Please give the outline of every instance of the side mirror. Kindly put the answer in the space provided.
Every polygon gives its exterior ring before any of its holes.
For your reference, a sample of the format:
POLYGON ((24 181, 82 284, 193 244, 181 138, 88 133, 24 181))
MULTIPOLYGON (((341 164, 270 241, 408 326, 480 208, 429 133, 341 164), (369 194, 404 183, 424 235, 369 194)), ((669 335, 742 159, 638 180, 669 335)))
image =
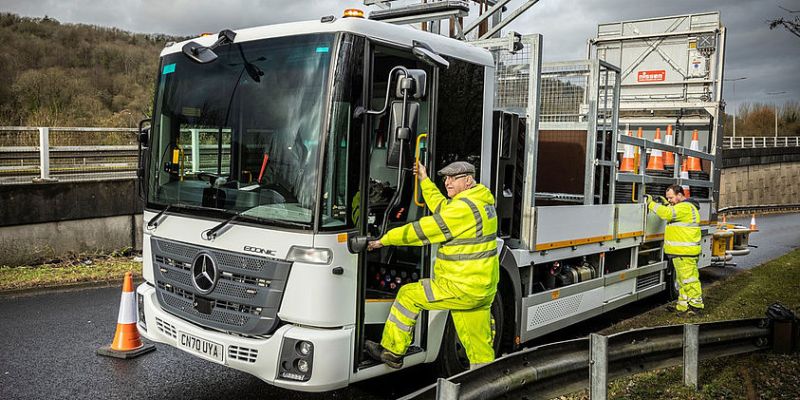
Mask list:
POLYGON ((139 121, 137 135, 138 135, 137 140, 140 146, 146 148, 148 147, 149 140, 150 126, 145 126, 145 124, 150 124, 152 120, 148 119, 144 119, 139 121))
POLYGON ((449 62, 440 55, 434 51, 426 43, 417 41, 413 41, 412 53, 419 59, 424 62, 432 66, 435 66, 446 69, 449 67, 449 62))
POLYGON ((353 254, 357 254, 363 252, 367 247, 369 242, 369 238, 367 236, 353 235, 348 238, 348 248, 349 252, 353 254))
POLYGON ((412 101, 407 102, 406 115, 406 123, 404 126, 403 116, 404 110, 402 101, 393 101, 391 104, 387 145, 387 155, 386 166, 392 168, 401 168, 408 167, 407 163, 404 159, 401 165, 400 152, 401 146, 406 146, 404 153, 409 154, 408 144, 413 141, 416 134, 419 117, 420 103, 412 101))
POLYGON ((407 76, 398 75, 398 78, 395 92, 395 96, 399 99, 403 99, 403 89, 408 92, 409 96, 413 96, 414 99, 421 99, 425 97, 426 93, 426 88, 427 74, 424 70, 416 69, 407 69, 407 76))
POLYGON ((210 46, 207 47, 203 46, 196 42, 192 41, 184 45, 182 49, 182 53, 194 61, 201 64, 209 63, 217 59, 218 57, 212 50, 225 43, 232 43, 236 37, 236 33, 228 29, 224 29, 219 32, 217 41, 210 46))

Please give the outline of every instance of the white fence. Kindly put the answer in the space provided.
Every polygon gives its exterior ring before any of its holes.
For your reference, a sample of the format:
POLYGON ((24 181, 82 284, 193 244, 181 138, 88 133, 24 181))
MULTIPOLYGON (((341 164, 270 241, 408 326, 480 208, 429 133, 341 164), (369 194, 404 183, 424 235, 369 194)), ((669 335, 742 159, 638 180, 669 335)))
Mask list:
POLYGON ((794 136, 792 137, 786 136, 770 137, 724 137, 723 142, 723 149, 755 148, 780 147, 800 147, 800 136, 794 136))

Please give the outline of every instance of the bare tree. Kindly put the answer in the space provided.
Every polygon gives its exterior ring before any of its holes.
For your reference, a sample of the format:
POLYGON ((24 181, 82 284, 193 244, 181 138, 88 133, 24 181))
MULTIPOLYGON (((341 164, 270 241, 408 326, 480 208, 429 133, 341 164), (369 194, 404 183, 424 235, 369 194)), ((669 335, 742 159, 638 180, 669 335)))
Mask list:
MULTIPOLYGON (((774 29, 779 26, 782 26, 790 32, 796 36, 800 37, 800 16, 795 16, 792 20, 783 17, 773 20, 768 21, 770 29, 774 29)), ((787 9, 780 6, 778 7, 791 14, 795 14, 800 13, 800 11, 795 11, 787 9)))

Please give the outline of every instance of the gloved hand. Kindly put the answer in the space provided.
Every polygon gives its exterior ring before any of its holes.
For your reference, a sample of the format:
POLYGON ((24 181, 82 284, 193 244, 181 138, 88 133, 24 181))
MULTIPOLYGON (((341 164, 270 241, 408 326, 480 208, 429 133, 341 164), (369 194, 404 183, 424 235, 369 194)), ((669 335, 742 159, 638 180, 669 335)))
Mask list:
POLYGON ((663 196, 659 196, 658 198, 658 202, 663 205, 667 206, 669 205, 669 201, 663 196))
POLYGON ((649 204, 649 203, 653 201, 653 199, 651 195, 647 194, 645 196, 645 202, 649 204))

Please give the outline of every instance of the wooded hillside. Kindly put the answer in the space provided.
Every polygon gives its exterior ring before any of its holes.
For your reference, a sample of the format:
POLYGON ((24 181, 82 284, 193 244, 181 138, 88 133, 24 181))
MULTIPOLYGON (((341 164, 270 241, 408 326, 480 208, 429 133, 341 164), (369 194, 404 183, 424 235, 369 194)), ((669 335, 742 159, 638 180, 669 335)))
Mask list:
POLYGON ((63 24, 51 18, 29 18, 7 13, 0 13, 0 35, 3 39, 0 51, 0 125, 31 126, 97 126, 134 127, 139 120, 150 114, 154 81, 157 71, 158 55, 166 42, 179 39, 162 34, 133 34, 119 29, 78 24, 63 24))

